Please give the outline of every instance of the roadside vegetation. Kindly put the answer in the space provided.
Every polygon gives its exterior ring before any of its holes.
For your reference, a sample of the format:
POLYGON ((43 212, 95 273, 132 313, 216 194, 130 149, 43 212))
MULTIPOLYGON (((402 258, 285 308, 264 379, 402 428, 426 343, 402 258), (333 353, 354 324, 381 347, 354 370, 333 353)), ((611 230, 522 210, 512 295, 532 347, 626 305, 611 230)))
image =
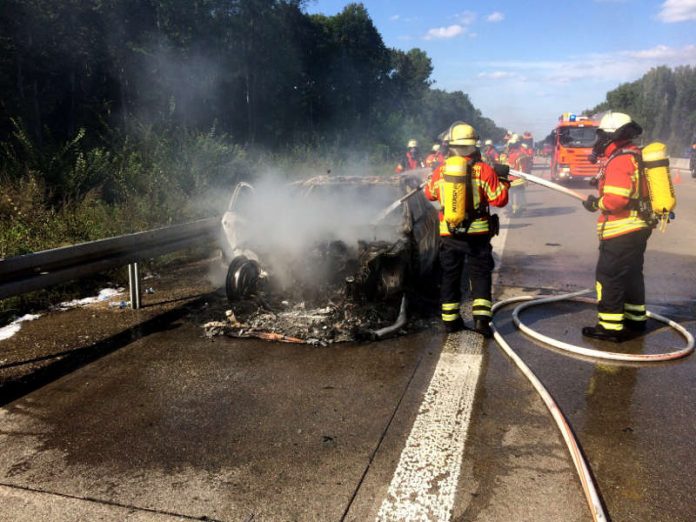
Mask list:
POLYGON ((485 135, 498 139, 505 133, 473 106, 466 94, 432 89, 430 58, 418 48, 406 52, 387 48, 362 4, 349 4, 336 16, 308 15, 303 0, 193 0, 186 2, 111 0, 50 1, 46 0, 8 0, 0 5, 0 258, 220 213, 235 181, 270 172, 289 178, 333 171, 390 173, 407 140, 416 137, 426 152, 437 134, 457 118, 469 120, 485 135))
POLYGON ((641 78, 633 82, 623 84, 608 93, 605 101, 585 113, 594 114, 610 110, 626 112, 634 117, 643 127, 646 141, 658 140, 668 144, 673 155, 682 157, 696 136, 696 66, 681 66, 674 69, 663 66, 652 69, 641 78))

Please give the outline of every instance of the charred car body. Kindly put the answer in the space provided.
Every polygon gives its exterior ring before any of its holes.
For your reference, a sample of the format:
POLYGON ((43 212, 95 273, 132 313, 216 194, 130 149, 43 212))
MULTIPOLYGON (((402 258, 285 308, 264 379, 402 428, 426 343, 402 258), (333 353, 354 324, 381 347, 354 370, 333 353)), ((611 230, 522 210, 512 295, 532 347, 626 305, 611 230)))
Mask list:
POLYGON ((436 303, 435 275, 438 245, 438 218, 436 209, 419 191, 383 219, 376 219, 380 211, 417 187, 422 181, 418 174, 387 177, 320 176, 292 183, 263 182, 253 185, 243 183, 237 184, 222 223, 224 260, 227 265, 226 291, 230 307, 226 322, 214 326, 230 335, 258 337, 296 342, 327 343, 370 337, 379 339, 405 326, 407 310, 424 310, 423 296, 431 295, 436 303))

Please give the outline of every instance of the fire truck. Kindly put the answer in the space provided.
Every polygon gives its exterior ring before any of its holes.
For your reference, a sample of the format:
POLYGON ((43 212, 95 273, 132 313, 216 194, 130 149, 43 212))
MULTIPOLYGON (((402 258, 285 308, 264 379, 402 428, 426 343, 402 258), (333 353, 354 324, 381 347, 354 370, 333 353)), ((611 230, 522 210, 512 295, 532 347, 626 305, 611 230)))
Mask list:
POLYGON ((551 180, 556 181, 589 180, 597 175, 600 168, 598 164, 592 164, 588 159, 595 141, 598 122, 586 116, 580 116, 573 113, 564 113, 559 118, 558 126, 551 133, 553 146, 550 163, 551 180))

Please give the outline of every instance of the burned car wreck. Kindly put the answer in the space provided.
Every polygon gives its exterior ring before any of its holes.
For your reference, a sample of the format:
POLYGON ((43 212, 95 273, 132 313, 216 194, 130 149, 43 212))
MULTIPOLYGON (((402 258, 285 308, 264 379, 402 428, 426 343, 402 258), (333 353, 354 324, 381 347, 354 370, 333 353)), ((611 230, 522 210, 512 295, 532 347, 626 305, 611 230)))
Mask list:
POLYGON ((423 179, 417 175, 385 177, 331 176, 327 175, 285 184, 269 181, 255 184, 241 183, 237 185, 223 219, 223 260, 227 265, 225 287, 228 303, 225 318, 207 323, 205 327, 207 335, 224 335, 323 345, 346 341, 382 338, 408 328, 419 329, 430 323, 430 311, 437 308, 436 272, 438 239, 438 212, 417 188, 423 179), (412 195, 385 216, 383 210, 412 191, 412 195))

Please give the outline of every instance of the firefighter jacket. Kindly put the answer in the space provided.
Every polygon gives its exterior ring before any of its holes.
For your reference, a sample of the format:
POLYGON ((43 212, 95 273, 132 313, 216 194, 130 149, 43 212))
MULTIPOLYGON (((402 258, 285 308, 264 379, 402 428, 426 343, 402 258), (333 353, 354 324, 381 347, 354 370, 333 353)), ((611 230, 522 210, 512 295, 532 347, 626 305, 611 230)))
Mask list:
POLYGON ((491 165, 499 161, 499 155, 496 149, 492 146, 487 146, 484 151, 484 155, 485 161, 491 165))
POLYGON ((434 152, 427 156, 425 162, 425 166, 434 170, 445 162, 445 158, 443 154, 439 152, 434 152))
MULTIPOLYGON (((517 170, 526 173, 531 173, 533 160, 521 147, 511 148, 509 152, 508 163, 511 169, 517 170)), ((522 186, 525 184, 525 180, 517 176, 511 174, 509 178, 513 187, 522 186)))
POLYGON ((601 213, 598 219, 597 230, 600 240, 608 239, 641 230, 649 227, 645 220, 640 217, 638 209, 641 194, 647 194, 647 186, 644 176, 640 176, 640 168, 638 160, 640 149, 631 143, 620 146, 612 142, 606 149, 605 154, 607 161, 600 174, 598 207, 601 213))
POLYGON ((432 168, 436 168, 437 166, 437 154, 436 152, 432 152, 426 157, 425 162, 425 167, 432 168))
MULTIPOLYGON (((488 206, 503 207, 508 203, 508 193, 507 184, 499 181, 492 167, 484 162, 476 162, 471 169, 471 177, 472 197, 474 208, 478 209, 477 216, 471 223, 467 231, 466 236, 478 236, 490 234, 489 222, 490 218, 488 206)), ((439 201, 441 205, 444 192, 444 181, 443 177, 446 173, 447 161, 434 171, 424 189, 425 196, 432 201, 439 201)), ((439 230, 441 236, 451 236, 450 232, 444 218, 444 212, 440 208, 439 215, 439 230)))
POLYGON ((400 173, 408 170, 412 170, 423 167, 423 163, 420 158, 408 151, 405 155, 403 159, 397 166, 395 170, 396 173, 400 173))

